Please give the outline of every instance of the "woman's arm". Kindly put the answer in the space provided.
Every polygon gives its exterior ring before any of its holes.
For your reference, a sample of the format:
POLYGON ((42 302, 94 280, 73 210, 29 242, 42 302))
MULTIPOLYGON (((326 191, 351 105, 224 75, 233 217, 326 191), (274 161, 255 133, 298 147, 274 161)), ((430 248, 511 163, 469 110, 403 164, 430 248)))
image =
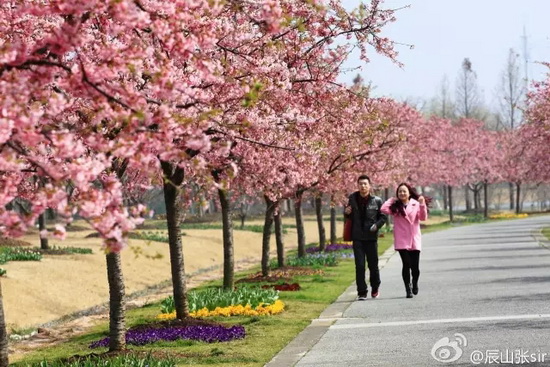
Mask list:
POLYGON ((395 201, 396 200, 393 196, 392 198, 390 198, 385 202, 382 205, 380 211, 385 214, 389 215, 393 215, 391 212, 390 207, 395 201))
POLYGON ((427 207, 425 203, 425 200, 423 196, 420 196, 418 200, 420 204, 419 209, 419 214, 418 212, 419 219, 420 221, 424 221, 428 219, 427 207))

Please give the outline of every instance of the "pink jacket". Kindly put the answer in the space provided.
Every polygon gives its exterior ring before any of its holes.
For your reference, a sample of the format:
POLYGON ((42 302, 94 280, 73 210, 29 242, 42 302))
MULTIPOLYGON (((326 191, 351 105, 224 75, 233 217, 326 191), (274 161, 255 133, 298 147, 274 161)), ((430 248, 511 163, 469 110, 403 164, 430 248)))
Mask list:
POLYGON ((421 250, 421 240, 420 221, 426 220, 428 216, 426 205, 422 205, 417 201, 411 198, 405 210, 406 216, 404 217, 399 214, 396 215, 390 212, 390 208, 391 204, 398 199, 394 198, 390 198, 381 207, 381 212, 390 215, 394 216, 394 246, 395 250, 421 250))

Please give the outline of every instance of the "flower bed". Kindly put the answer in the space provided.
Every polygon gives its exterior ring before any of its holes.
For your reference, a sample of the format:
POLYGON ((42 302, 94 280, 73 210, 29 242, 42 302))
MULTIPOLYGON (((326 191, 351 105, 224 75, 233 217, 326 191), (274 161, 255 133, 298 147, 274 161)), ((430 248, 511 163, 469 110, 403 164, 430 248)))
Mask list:
MULTIPOLYGON (((285 305, 280 299, 270 305, 262 304, 254 308, 249 303, 245 306, 241 305, 233 305, 225 307, 216 307, 215 309, 211 310, 205 307, 196 311, 190 312, 189 316, 196 318, 214 316, 222 316, 226 317, 233 316, 261 316, 278 314, 284 311, 285 305)), ((157 318, 161 320, 168 320, 175 319, 177 313, 174 312, 170 313, 163 313, 158 315, 157 318)))
POLYGON ((4 247, 0 249, 0 264, 4 264, 10 261, 39 261, 42 259, 42 255, 38 252, 30 249, 15 247, 4 247))
MULTIPOLYGON (((225 342, 237 339, 241 339, 245 337, 245 330, 243 326, 239 325, 227 328, 223 326, 213 325, 192 325, 194 326, 178 327, 144 328, 129 330, 126 334, 126 343, 130 345, 144 345, 153 343, 159 341, 173 341, 182 339, 187 340, 195 340, 209 343, 218 342, 225 342)), ((110 339, 111 338, 107 337, 90 344, 89 348, 108 347, 110 339)))
POLYGON ((175 367, 176 363, 174 359, 162 353, 147 351, 140 352, 125 350, 127 351, 119 351, 100 355, 93 353, 86 355, 76 355, 66 359, 49 361, 43 360, 43 361, 24 365, 27 367, 99 367, 97 366, 107 367, 175 367), (153 356, 156 354, 161 356, 159 357, 153 356))
MULTIPOLYGON (((289 257, 287 260, 287 264, 290 266, 301 266, 299 267, 312 266, 322 267, 329 266, 337 266, 339 256, 333 253, 314 253, 312 254, 308 254, 303 257, 289 257)), ((272 262, 272 266, 273 268, 276 262, 272 262)))
POLYGON ((299 267, 287 266, 285 267, 272 269, 267 277, 263 276, 261 272, 251 274, 244 278, 237 280, 236 283, 244 283, 267 282, 274 283, 280 281, 290 281, 295 276, 322 275, 324 275, 324 271, 321 269, 315 269, 304 267, 299 267))
POLYGON ((489 218, 492 219, 509 219, 524 218, 528 217, 528 214, 524 213, 520 214, 510 213, 501 213, 497 214, 489 215, 489 218))
MULTIPOLYGON (((220 288, 212 288, 200 291, 193 291, 188 294, 189 315, 195 318, 213 316, 227 316, 244 315, 248 316, 271 315, 279 313, 284 310, 284 303, 278 299, 278 291, 271 289, 263 289, 257 285, 253 287, 243 287, 232 290, 224 290, 220 288)), ((161 302, 161 314, 156 317, 162 320, 169 320, 174 319, 176 315, 173 297, 169 296, 161 302)))
POLYGON ((264 285, 261 287, 265 289, 272 288, 278 291, 297 291, 301 289, 300 285, 297 283, 288 284, 290 283, 284 283, 282 284, 270 284, 264 285))
MULTIPOLYGON (((352 250, 353 246, 350 244, 331 244, 327 246, 326 245, 324 252, 329 252, 347 250, 352 250)), ((307 254, 308 253, 313 253, 320 252, 320 247, 316 246, 318 247, 310 247, 306 249, 307 254)))

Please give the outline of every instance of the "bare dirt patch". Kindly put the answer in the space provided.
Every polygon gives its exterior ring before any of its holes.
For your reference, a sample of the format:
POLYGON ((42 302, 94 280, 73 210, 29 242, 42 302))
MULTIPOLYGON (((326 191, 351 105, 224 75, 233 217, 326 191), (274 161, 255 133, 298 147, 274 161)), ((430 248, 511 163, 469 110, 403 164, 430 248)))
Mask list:
POLYGON ((21 240, 17 239, 13 239, 0 237, 0 247, 19 247, 32 246, 32 244, 26 241, 21 240))

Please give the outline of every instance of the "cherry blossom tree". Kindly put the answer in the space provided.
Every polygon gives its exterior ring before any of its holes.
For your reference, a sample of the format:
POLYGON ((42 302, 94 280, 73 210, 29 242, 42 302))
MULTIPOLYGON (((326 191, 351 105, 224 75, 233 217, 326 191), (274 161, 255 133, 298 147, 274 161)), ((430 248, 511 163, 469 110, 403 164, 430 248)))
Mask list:
MULTIPOLYGON (((67 223, 75 212, 87 219, 105 240, 106 249, 113 259, 124 246, 127 232, 137 223, 132 217, 140 217, 141 210, 128 211, 123 204, 120 180, 113 165, 114 159, 129 160, 129 166, 138 166, 143 170, 159 170, 156 156, 163 162, 198 162, 188 159, 188 149, 176 149, 182 146, 196 150, 207 147, 209 141, 204 128, 197 130, 197 124, 186 123, 187 118, 197 122, 197 111, 187 112, 191 107, 209 102, 213 97, 208 90, 208 85, 220 79, 222 64, 210 56, 220 38, 215 32, 226 31, 222 12, 244 14, 250 22, 274 32, 280 28, 281 2, 269 1, 245 2, 237 9, 230 2, 224 6, 204 1, 131 1, 75 3, 71 1, 42 2, 29 4, 16 0, 2 2, 0 22, 0 87, 2 94, 0 101, 0 157, 2 188, 0 200, 1 233, 10 236, 22 235, 47 207, 56 208, 62 221, 53 234, 64 236, 63 223, 67 223), (15 198, 23 196, 25 186, 29 187, 29 174, 47 178, 46 185, 26 192, 27 199, 32 199, 31 213, 23 215, 9 208, 15 198), (69 180, 75 187, 75 192, 69 196, 62 188, 69 180)), ((117 335, 111 334, 111 349, 121 349, 124 345, 120 319, 117 335)))

